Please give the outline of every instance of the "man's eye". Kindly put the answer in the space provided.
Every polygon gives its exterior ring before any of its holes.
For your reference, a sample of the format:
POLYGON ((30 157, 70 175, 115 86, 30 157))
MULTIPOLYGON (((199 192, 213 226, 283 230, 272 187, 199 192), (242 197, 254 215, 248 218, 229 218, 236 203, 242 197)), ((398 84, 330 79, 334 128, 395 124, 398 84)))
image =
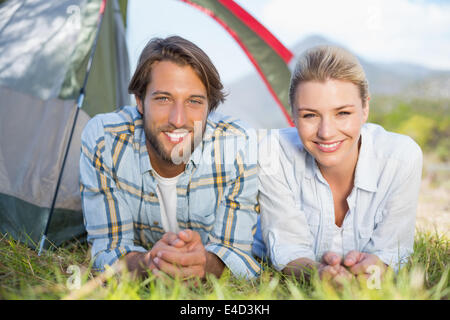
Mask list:
POLYGON ((168 97, 167 97, 161 96, 163 97, 156 97, 155 100, 163 102, 165 102, 169 100, 168 97))
POLYGON ((343 116, 350 115, 351 113, 347 111, 342 111, 338 113, 338 115, 343 116))
POLYGON ((200 100, 194 99, 190 99, 189 102, 193 104, 202 104, 204 103, 200 100))

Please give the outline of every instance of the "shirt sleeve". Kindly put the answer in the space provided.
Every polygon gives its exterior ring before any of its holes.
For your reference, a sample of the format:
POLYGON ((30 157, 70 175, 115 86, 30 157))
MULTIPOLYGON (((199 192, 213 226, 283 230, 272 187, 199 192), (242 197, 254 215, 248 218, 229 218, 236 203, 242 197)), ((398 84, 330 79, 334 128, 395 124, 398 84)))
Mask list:
POLYGON ((413 252, 415 225, 416 215, 422 172, 422 152, 417 144, 414 143, 414 147, 405 152, 408 157, 408 161, 399 162, 396 181, 388 196, 386 203, 382 211, 382 215, 381 219, 376 225, 370 240, 363 251, 377 255, 384 263, 392 267, 396 272, 407 262, 408 258, 413 252))
MULTIPOLYGON (((256 209, 257 205, 257 181, 256 160, 253 164, 249 162, 248 153, 240 150, 234 160, 232 172, 235 172, 234 178, 221 190, 220 184, 216 183, 216 192, 223 194, 220 202, 216 211, 216 220, 212 231, 209 236, 209 241, 205 248, 219 257, 235 276, 242 277, 249 279, 258 276, 261 269, 260 265, 252 255, 251 250, 253 239, 253 233, 256 227, 257 215, 256 209)), ((216 170, 215 177, 216 181, 226 181, 221 170, 216 170)))
POLYGON ((294 193, 288 182, 287 176, 295 177, 292 166, 293 157, 287 158, 281 147, 279 137, 278 131, 275 131, 260 143, 260 151, 258 165, 259 193, 259 198, 261 218, 261 227, 264 242, 267 248, 267 253, 274 268, 280 271, 284 269, 287 264, 299 258, 308 258, 315 261, 315 256, 313 248, 313 237, 309 229, 305 213, 301 210, 299 204, 296 204, 294 193))
POLYGON ((95 117, 88 122, 82 134, 80 165, 80 187, 84 220, 89 242, 92 244, 91 253, 93 261, 93 269, 103 272, 105 265, 111 265, 121 257, 132 251, 146 252, 143 247, 134 245, 133 219, 125 201, 123 193, 116 185, 112 170, 112 157, 104 131, 100 117, 95 117))

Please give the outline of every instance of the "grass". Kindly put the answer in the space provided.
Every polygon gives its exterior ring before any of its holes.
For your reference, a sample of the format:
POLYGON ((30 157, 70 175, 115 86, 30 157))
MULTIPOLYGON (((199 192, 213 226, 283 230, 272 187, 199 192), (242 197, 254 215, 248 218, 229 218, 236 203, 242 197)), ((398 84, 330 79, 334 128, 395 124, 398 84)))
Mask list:
POLYGON ((61 247, 50 250, 38 257, 36 251, 4 235, 0 237, 0 299, 127 299, 176 300, 181 299, 192 300, 226 299, 241 300, 315 299, 416 299, 437 300, 448 299, 450 294, 449 281, 449 241, 447 237, 436 233, 420 231, 416 233, 414 252, 409 262, 398 274, 388 273, 384 276, 380 284, 380 289, 370 289, 365 281, 344 284, 343 288, 337 289, 320 280, 315 274, 310 281, 300 280, 285 276, 266 265, 260 278, 253 281, 238 279, 225 272, 219 280, 211 276, 201 283, 168 278, 156 279, 151 275, 145 280, 134 279, 125 271, 112 272, 112 269, 102 274, 91 273, 88 245, 77 242, 72 242, 61 247), (79 287, 74 280, 79 272, 80 278, 79 287), (76 266, 73 270, 69 266, 76 266))

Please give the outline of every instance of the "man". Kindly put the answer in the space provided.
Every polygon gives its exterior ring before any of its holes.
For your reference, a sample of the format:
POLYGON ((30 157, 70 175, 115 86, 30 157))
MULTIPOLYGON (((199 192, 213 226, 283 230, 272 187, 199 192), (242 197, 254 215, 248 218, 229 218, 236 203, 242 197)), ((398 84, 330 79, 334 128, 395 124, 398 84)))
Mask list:
POLYGON ((220 276, 226 266, 235 276, 251 278, 258 275, 260 266, 250 253, 256 221, 257 190, 256 163, 250 163, 248 145, 249 135, 240 122, 227 120, 211 112, 224 100, 223 87, 216 69, 206 54, 191 42, 177 36, 164 39, 153 39, 144 48, 129 86, 129 92, 136 96, 137 107, 125 107, 117 112, 99 115, 90 120, 82 133, 82 153, 80 161, 80 175, 83 210, 88 239, 92 244, 92 254, 95 268, 102 270, 105 265, 111 265, 119 259, 125 260, 129 269, 142 275, 163 272, 171 276, 184 278, 197 277, 203 278, 209 273, 220 276), (151 250, 143 248, 151 245, 151 250))

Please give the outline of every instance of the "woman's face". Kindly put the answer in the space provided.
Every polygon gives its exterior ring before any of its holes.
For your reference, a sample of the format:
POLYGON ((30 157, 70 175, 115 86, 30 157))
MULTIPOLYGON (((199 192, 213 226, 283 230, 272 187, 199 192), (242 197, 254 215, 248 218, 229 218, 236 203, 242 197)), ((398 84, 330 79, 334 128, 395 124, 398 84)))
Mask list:
POLYGON ((360 131, 362 126, 368 118, 369 108, 367 101, 363 102, 360 96, 358 86, 348 81, 330 79, 323 82, 313 81, 308 81, 300 83, 297 88, 293 113, 297 130, 305 148, 316 160, 320 168, 334 168, 356 166, 358 154, 360 131))

